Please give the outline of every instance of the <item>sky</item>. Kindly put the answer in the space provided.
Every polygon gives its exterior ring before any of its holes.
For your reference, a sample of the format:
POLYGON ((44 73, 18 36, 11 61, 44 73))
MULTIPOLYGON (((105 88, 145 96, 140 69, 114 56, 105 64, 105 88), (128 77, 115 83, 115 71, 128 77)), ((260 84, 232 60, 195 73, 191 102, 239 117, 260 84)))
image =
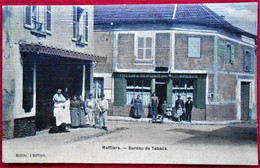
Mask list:
POLYGON ((257 35, 257 10, 258 8, 257 3, 226 3, 224 4, 220 3, 216 4, 204 4, 212 10, 219 15, 221 15, 225 16, 225 20, 237 27, 238 27, 250 33, 257 35))

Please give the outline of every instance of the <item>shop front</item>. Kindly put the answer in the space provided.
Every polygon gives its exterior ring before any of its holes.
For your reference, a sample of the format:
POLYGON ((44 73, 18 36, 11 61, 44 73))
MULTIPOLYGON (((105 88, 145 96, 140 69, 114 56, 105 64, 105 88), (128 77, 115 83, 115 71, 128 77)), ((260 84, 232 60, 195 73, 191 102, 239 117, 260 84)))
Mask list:
POLYGON ((149 112, 150 98, 154 91, 159 99, 159 103, 158 110, 160 114, 162 110, 161 104, 166 101, 168 106, 174 108, 176 100, 179 94, 183 100, 186 101, 188 97, 191 97, 194 103, 194 108, 205 109, 206 103, 206 74, 182 74, 160 73, 114 73, 114 104, 117 108, 117 112, 121 109, 120 115, 127 116, 131 115, 128 109, 132 104, 133 101, 139 94, 144 106, 144 117, 147 117, 149 112))

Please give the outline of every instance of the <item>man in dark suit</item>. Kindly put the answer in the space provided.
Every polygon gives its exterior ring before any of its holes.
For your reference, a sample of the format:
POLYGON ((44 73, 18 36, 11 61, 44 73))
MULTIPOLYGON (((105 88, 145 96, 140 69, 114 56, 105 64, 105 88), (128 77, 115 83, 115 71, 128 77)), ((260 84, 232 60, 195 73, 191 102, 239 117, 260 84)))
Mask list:
POLYGON ((186 115, 186 121, 187 119, 190 123, 191 121, 191 115, 193 106, 193 102, 191 101, 191 97, 188 97, 188 99, 185 103, 186 115))

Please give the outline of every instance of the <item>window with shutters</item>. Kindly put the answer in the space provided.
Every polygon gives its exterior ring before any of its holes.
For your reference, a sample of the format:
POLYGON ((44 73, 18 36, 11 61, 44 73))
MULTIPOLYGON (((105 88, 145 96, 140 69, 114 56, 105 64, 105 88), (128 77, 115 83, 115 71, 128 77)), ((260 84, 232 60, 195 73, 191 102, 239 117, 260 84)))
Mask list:
POLYGON ((135 63, 145 63, 145 64, 149 63, 153 64, 154 62, 154 34, 150 33, 141 32, 143 33, 138 33, 136 34, 135 47, 135 63))
POLYGON ((244 71, 247 72, 253 72, 254 70, 254 63, 253 58, 254 60, 253 53, 253 52, 249 50, 244 50, 244 71))
POLYGON ((26 6, 25 9, 24 26, 29 29, 30 29, 32 34, 41 35, 46 35, 46 33, 51 33, 52 26, 51 11, 51 6, 26 6))
POLYGON ((199 37, 188 37, 188 57, 200 58, 200 45, 201 41, 199 37))
POLYGON ((226 46, 226 61, 231 64, 234 64, 234 45, 228 44, 226 46))
POLYGON ((82 8, 75 6, 73 6, 73 40, 76 41, 76 44, 79 45, 83 46, 87 44, 88 42, 89 34, 88 29, 89 25, 88 27, 89 16, 87 11, 86 11, 82 8))

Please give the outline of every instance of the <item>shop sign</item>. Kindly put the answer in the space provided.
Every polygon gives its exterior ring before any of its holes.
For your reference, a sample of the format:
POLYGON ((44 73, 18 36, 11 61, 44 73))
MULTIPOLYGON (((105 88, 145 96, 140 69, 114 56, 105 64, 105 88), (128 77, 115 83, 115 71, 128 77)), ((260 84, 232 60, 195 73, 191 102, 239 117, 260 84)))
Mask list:
POLYGON ((168 78, 168 74, 127 74, 123 73, 125 74, 114 74, 115 77, 120 78, 168 78))

